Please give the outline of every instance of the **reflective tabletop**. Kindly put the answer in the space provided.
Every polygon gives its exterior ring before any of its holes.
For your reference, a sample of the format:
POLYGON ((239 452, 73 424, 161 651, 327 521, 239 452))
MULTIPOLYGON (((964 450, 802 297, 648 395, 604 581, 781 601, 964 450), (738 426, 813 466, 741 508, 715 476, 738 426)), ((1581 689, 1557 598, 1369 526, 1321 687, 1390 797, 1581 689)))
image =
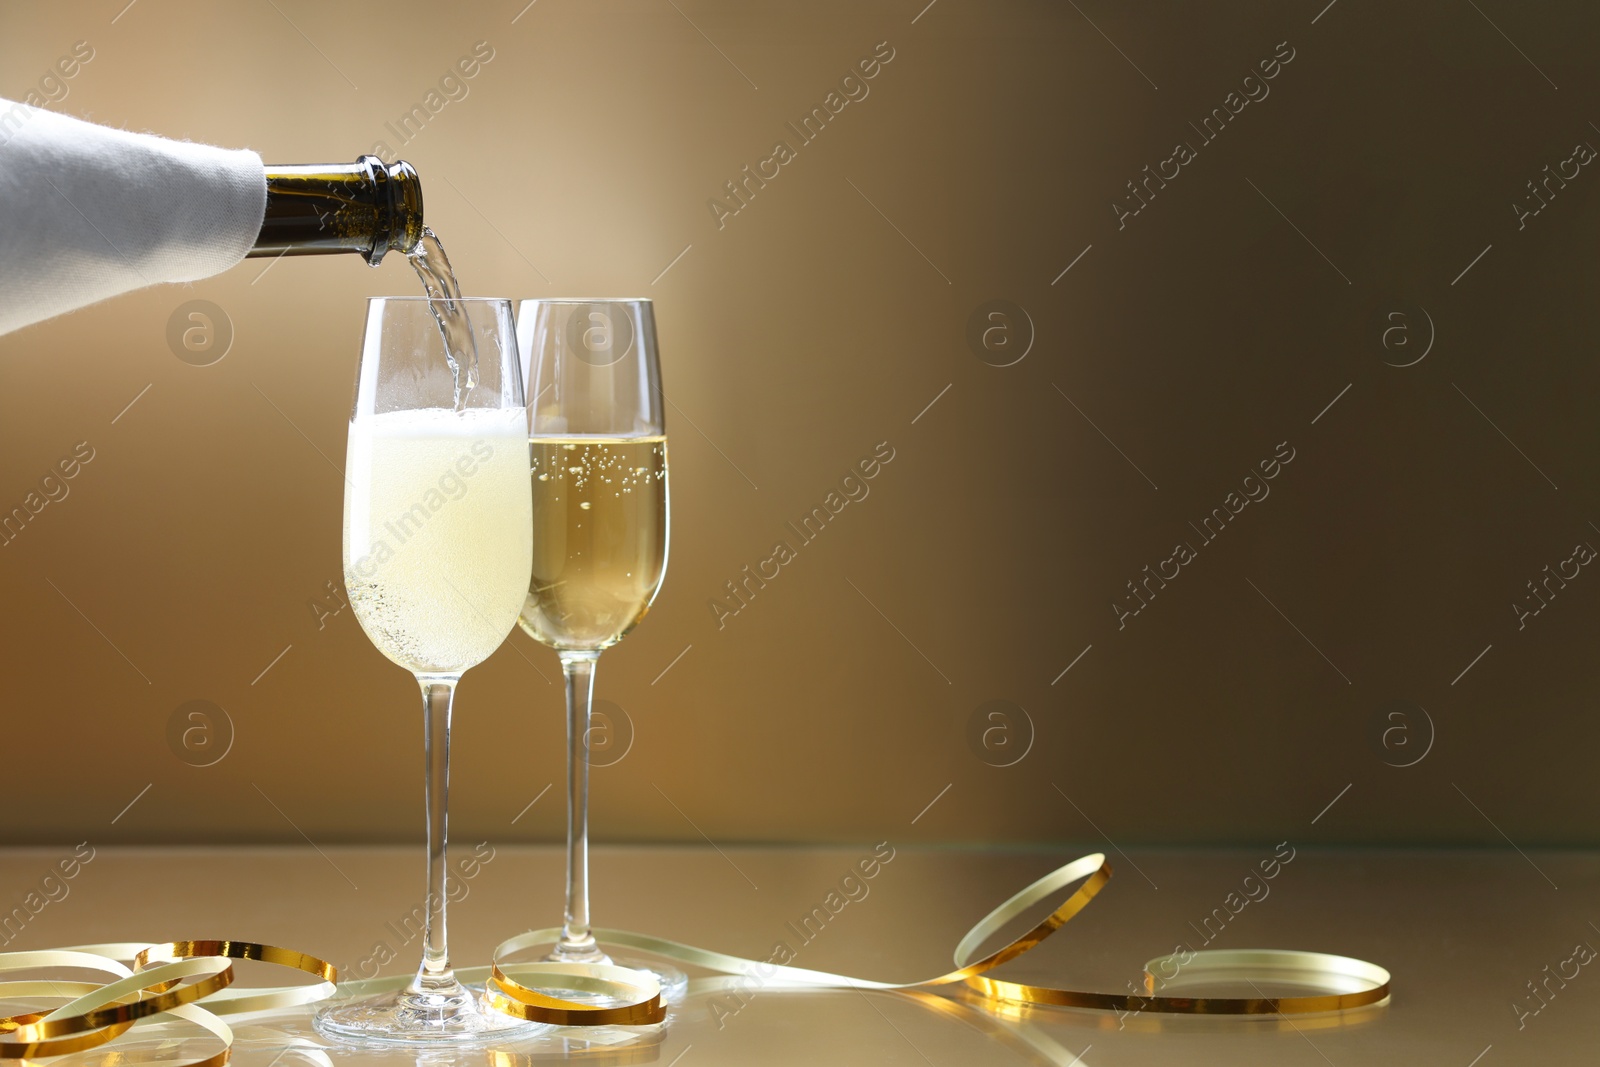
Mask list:
MULTIPOLYGON (((1290 843, 1253 849, 1118 849, 1104 842, 1059 850, 941 850, 886 846, 892 858, 862 879, 859 865, 875 848, 596 847, 594 921, 761 960, 784 943, 795 965, 875 980, 914 981, 947 972, 955 942, 990 909, 1033 879, 1086 852, 1106 850, 1116 875, 1087 909, 1049 942, 995 974, 1021 981, 1114 992, 1138 989, 1144 960, 1182 949, 1271 947, 1321 951, 1371 960, 1394 973, 1390 1002, 1344 1014, 1251 1018, 1154 1016, 1010 1005, 951 995, 720 988, 700 982, 659 1027, 549 1030, 491 1047, 416 1052, 331 1047, 311 1029, 309 1007, 234 1018, 234 1062, 251 1067, 298 1063, 647 1063, 701 1067, 724 1064, 1333 1064, 1552 1064, 1592 1062, 1600 979, 1586 977, 1600 931, 1600 853, 1296 848, 1290 843)), ((419 851, 410 847, 97 848, 90 846, 0 851, 0 935, 6 951, 109 942, 231 937, 301 949, 336 963, 343 977, 404 974, 421 954, 413 916, 423 890, 419 851)), ((450 933, 456 967, 484 965, 495 943, 527 929, 559 923, 563 858, 559 848, 455 842, 452 853, 482 860, 452 895, 450 933)), ((216 1052, 215 1039, 179 1024, 76 1055, 70 1063, 189 1061, 216 1052)), ((241 984, 278 984, 282 975, 246 962, 241 984)))

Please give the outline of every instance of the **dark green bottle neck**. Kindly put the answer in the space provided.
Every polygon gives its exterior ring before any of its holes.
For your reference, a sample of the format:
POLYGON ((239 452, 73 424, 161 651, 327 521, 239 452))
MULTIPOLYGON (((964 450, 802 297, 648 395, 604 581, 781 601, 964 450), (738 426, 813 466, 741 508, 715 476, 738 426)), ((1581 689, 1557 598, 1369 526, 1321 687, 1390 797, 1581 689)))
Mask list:
POLYGON ((391 249, 409 254, 423 237, 423 205, 420 180, 414 168, 404 160, 387 165, 377 156, 365 155, 352 164, 270 165, 266 168, 267 196, 262 228, 249 257, 357 252, 370 264, 377 265, 391 249))

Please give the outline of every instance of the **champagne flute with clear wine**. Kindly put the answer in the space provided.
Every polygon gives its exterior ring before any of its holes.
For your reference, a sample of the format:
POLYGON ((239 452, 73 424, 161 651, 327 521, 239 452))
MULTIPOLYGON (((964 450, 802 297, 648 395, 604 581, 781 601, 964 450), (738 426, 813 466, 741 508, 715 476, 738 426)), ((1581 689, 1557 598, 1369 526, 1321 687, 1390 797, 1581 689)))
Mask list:
POLYGON ((362 628, 381 653, 417 677, 424 711, 428 859, 423 959, 411 984, 389 997, 332 1003, 316 1015, 315 1026, 326 1036, 365 1043, 447 1043, 543 1029, 481 1007, 452 971, 447 944, 447 814, 450 731, 454 694, 461 675, 493 653, 513 629, 527 592, 531 563, 527 412, 511 304, 503 299, 374 298, 370 301, 348 438, 344 511, 344 577, 349 601, 362 628))
POLYGON ((666 997, 681 992, 687 980, 681 971, 661 964, 612 959, 590 931, 587 854, 590 715, 595 667, 601 652, 620 641, 645 616, 664 578, 669 536, 667 453, 653 307, 649 300, 540 300, 520 303, 518 329, 531 402, 533 569, 519 623, 529 635, 558 652, 564 675, 567 710, 568 833, 566 903, 562 936, 547 959, 567 963, 612 963, 654 973, 666 997))

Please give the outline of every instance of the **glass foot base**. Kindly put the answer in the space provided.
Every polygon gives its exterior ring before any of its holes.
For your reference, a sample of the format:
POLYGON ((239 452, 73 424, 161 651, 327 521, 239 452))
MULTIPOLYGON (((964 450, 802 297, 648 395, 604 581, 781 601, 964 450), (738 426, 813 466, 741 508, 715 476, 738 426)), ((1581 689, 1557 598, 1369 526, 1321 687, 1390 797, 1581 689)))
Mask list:
POLYGON ((480 1006, 473 995, 465 991, 456 996, 428 996, 405 992, 365 1000, 328 1005, 318 1012, 312 1022, 318 1034, 338 1042, 368 1046, 462 1045, 516 1039, 554 1029, 547 1025, 531 1023, 480 1006))
POLYGON ((682 1000, 688 983, 688 977, 684 972, 664 962, 643 960, 630 958, 614 958, 613 963, 618 966, 646 972, 653 975, 661 986, 663 1003, 674 1004, 682 1000))
MULTIPOLYGON (((593 963, 611 965, 645 972, 653 976, 660 986, 663 1004, 674 1004, 682 1000, 686 990, 688 978, 684 972, 663 962, 613 956, 605 952, 603 946, 596 946, 596 952, 572 955, 554 951, 543 958, 546 962, 569 963, 593 963)), ((627 1002, 618 998, 600 994, 593 994, 570 990, 540 990, 548 995, 586 1004, 601 1006, 616 1006, 627 1002)))

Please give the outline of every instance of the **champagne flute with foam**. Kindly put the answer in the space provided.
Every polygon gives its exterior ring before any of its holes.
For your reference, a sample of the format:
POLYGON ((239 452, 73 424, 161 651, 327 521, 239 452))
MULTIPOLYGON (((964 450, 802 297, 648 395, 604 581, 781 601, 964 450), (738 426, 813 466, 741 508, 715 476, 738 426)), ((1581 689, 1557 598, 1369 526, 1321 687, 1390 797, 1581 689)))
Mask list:
POLYGON ((479 299, 379 298, 370 301, 348 440, 344 510, 344 577, 349 601, 362 628, 382 654, 414 675, 421 690, 425 727, 425 798, 428 852, 423 957, 414 979, 395 995, 326 1006, 316 1017, 316 1028, 327 1036, 369 1043, 452 1043, 541 1029, 481 1007, 452 971, 447 944, 447 815, 449 743, 454 694, 462 673, 491 656, 515 626, 527 593, 531 564, 528 422, 511 305, 508 301, 479 299))

